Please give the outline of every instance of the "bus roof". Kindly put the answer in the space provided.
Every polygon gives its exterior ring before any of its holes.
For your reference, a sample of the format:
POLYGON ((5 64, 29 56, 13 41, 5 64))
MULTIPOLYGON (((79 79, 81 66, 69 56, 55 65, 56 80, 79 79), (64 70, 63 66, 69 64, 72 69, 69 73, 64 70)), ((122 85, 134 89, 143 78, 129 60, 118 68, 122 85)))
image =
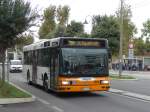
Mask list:
POLYGON ((47 39, 42 39, 37 42, 23 47, 23 51, 28 51, 32 50, 45 48, 50 47, 59 46, 61 40, 65 39, 68 40, 66 39, 71 40, 83 40, 81 41, 85 40, 90 41, 90 40, 97 41, 101 41, 102 40, 107 42, 108 45, 108 43, 107 39, 101 38, 88 38, 74 37, 57 37, 59 38, 47 39))

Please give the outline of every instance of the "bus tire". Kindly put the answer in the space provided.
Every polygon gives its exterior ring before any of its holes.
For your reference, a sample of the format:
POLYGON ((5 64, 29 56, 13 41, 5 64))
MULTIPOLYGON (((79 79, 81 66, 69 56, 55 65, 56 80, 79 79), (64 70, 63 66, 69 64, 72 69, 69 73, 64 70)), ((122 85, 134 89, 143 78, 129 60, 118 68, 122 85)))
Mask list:
POLYGON ((48 78, 47 80, 47 74, 44 74, 43 87, 46 92, 49 92, 48 85, 48 80, 47 82, 48 78))
POLYGON ((27 82, 30 86, 31 85, 30 76, 30 72, 28 68, 27 73, 27 82))

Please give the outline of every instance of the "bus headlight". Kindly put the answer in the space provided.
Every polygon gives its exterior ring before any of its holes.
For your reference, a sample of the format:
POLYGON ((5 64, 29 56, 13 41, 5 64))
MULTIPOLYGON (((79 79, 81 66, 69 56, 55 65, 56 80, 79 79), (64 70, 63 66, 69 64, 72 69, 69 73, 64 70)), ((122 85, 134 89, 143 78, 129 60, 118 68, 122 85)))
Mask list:
POLYGON ((103 84, 109 84, 109 81, 107 80, 101 80, 100 83, 103 84))
POLYGON ((71 83, 68 81, 62 81, 62 85, 69 85, 71 83))

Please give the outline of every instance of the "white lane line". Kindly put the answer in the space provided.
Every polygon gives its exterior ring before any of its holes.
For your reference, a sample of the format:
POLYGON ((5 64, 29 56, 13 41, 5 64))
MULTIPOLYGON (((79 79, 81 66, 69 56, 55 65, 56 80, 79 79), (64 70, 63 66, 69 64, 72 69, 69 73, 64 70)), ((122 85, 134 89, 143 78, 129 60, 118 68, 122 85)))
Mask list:
POLYGON ((150 96, 145 95, 136 93, 131 93, 133 92, 126 91, 115 89, 109 88, 111 89, 107 92, 114 94, 127 97, 130 98, 142 101, 150 103, 150 96))
POLYGON ((143 102, 148 103, 150 103, 150 101, 145 100, 133 97, 120 94, 114 93, 107 91, 109 92, 106 92, 111 94, 120 96, 125 97, 129 99, 131 99, 143 102))
POLYGON ((65 111, 60 108, 56 106, 49 106, 51 103, 43 99, 39 98, 37 98, 37 100, 44 104, 48 106, 48 108, 55 110, 57 112, 63 112, 65 111))
POLYGON ((52 109, 56 110, 58 112, 63 112, 65 111, 56 106, 52 106, 52 109))
POLYGON ((47 101, 43 99, 39 98, 36 99, 44 104, 49 105, 51 104, 47 101))

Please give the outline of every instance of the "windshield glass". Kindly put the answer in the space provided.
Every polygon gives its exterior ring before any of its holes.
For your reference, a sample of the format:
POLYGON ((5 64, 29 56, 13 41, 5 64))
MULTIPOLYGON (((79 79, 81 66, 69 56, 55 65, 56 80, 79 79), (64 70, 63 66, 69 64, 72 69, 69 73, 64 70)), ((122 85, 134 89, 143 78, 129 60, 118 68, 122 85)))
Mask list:
POLYGON ((94 49, 78 48, 62 48, 62 55, 63 59, 62 70, 61 70, 64 75, 68 75, 66 74, 73 75, 80 75, 84 76, 97 75, 108 75, 108 63, 107 65, 108 59, 107 50, 105 49, 94 49))
POLYGON ((21 65, 21 61, 11 61, 11 63, 9 64, 14 65, 21 65))

